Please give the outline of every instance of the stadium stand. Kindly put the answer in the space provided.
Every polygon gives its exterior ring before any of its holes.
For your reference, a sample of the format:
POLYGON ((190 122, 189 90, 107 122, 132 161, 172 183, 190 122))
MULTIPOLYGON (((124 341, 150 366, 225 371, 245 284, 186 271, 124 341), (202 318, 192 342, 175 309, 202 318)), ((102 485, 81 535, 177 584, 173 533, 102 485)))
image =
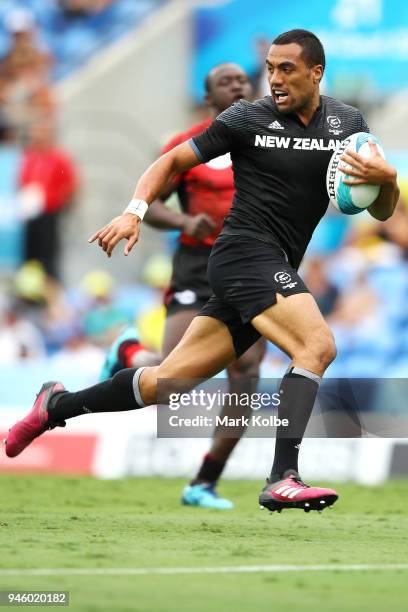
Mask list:
POLYGON ((9 37, 5 24, 5 19, 10 12, 19 8, 32 12, 38 25, 41 41, 47 48, 51 49, 56 61, 53 70, 53 80, 60 79, 79 67, 93 54, 119 38, 131 29, 135 28, 153 11, 164 4, 166 0, 124 0, 106 3, 95 2, 95 11, 88 1, 89 10, 75 12, 70 15, 68 10, 64 10, 64 3, 59 3, 53 0, 26 0, 20 3, 12 0, 6 0, 0 4, 0 55, 4 55, 9 45, 9 37), (96 9, 102 5, 101 9, 96 9))

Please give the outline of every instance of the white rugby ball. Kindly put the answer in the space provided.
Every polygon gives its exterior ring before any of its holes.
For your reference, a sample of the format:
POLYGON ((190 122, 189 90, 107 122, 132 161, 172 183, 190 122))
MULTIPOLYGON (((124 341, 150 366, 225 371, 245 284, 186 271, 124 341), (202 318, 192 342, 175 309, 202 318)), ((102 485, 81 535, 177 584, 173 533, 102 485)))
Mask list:
POLYGON ((366 132, 357 132, 342 141, 334 152, 330 160, 327 171, 326 180, 327 189, 330 201, 334 207, 343 213, 350 215, 360 213, 373 203, 379 194, 380 188, 378 185, 372 185, 366 184, 354 186, 346 185, 342 180, 348 176, 338 169, 339 164, 346 165, 339 157, 348 149, 353 151, 364 157, 370 157, 372 153, 368 141, 369 139, 376 144, 381 155, 385 158, 384 152, 380 142, 374 135, 366 132))

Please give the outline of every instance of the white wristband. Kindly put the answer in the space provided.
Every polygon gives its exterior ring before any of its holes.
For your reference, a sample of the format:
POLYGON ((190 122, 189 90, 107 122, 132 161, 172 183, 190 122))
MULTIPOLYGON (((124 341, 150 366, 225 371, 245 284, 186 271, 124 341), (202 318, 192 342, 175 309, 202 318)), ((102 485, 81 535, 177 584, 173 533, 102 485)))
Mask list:
POLYGON ((148 208, 148 204, 144 200, 140 199, 132 199, 126 208, 123 212, 123 214, 127 213, 131 213, 137 216, 142 220, 148 208))

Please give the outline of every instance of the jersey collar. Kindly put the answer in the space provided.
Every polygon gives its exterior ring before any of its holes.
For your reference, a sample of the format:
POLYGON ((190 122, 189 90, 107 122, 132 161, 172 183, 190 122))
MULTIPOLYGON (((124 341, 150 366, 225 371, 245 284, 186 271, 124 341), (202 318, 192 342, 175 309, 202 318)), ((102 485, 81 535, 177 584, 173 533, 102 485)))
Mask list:
POLYGON ((305 125, 296 113, 283 114, 278 110, 274 101, 273 100, 272 96, 270 96, 270 101, 272 106, 274 110, 279 116, 287 118, 291 120, 298 125, 304 129, 308 129, 316 120, 321 114, 323 106, 322 96, 320 96, 319 101, 319 105, 316 109, 308 125, 305 125))

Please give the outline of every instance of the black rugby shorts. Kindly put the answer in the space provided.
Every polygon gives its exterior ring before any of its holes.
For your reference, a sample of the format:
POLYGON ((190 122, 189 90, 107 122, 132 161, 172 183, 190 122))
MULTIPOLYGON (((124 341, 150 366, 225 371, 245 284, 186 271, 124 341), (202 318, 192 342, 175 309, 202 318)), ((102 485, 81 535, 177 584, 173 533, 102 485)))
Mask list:
POLYGON ((250 322, 252 319, 277 302, 277 292, 284 297, 300 293, 309 293, 308 289, 294 268, 288 263, 285 253, 279 246, 250 237, 234 235, 221 235, 215 243, 210 256, 208 266, 208 279, 214 293, 197 316, 210 316, 224 322, 229 329, 232 336, 237 357, 241 355, 261 337, 250 322))
POLYGON ((194 246, 179 244, 173 256, 173 270, 170 285, 165 294, 164 301, 166 308, 167 317, 182 311, 191 310, 199 311, 207 301, 212 294, 207 277, 207 265, 212 247, 194 246))

